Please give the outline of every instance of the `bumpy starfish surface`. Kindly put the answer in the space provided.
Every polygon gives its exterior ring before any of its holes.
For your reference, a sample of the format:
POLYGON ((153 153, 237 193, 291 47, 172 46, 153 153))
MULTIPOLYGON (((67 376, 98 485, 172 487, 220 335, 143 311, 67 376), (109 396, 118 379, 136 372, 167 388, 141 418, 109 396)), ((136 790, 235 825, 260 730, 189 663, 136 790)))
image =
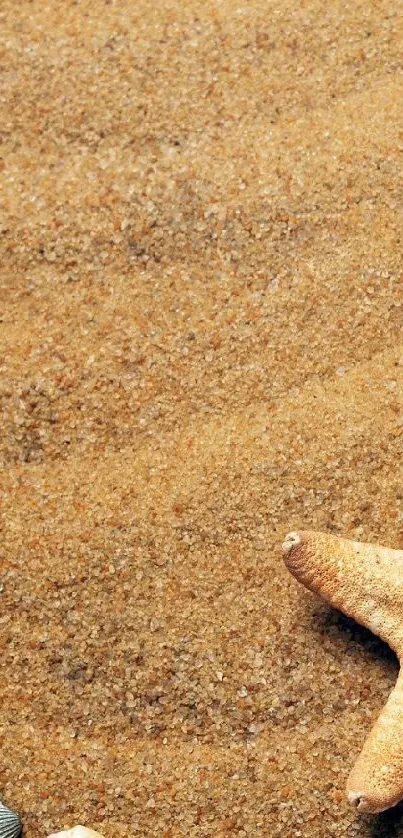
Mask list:
MULTIPOLYGON (((291 573, 305 586, 386 641, 402 662, 403 652, 403 550, 395 550, 350 540, 320 532, 302 531, 288 534, 283 545, 284 561, 291 573)), ((393 806, 403 799, 403 667, 393 691, 367 739, 348 780, 347 793, 350 804, 360 812, 375 813, 393 806)))

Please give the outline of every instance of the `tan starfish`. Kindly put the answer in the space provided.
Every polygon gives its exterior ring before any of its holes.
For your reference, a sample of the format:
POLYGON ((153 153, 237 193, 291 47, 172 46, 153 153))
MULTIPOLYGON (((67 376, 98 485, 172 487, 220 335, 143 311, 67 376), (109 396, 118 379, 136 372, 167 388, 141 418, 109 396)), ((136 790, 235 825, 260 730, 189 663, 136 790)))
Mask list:
MULTIPOLYGON (((301 531, 288 534, 283 545, 284 561, 291 573, 304 585, 387 642, 401 661, 403 654, 403 550, 395 550, 346 539, 316 531, 301 531)), ((375 813, 393 806, 403 799, 403 669, 401 669, 396 685, 367 739, 347 782, 348 801, 360 812, 375 813)))

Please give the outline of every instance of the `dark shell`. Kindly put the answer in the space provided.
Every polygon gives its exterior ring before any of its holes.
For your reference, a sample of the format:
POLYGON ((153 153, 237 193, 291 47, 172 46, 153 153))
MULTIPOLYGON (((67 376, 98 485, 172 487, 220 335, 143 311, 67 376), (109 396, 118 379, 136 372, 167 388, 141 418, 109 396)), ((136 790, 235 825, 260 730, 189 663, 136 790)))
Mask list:
POLYGON ((0 803, 0 838, 18 838, 21 832, 22 826, 20 818, 17 813, 7 808, 4 804, 0 803))

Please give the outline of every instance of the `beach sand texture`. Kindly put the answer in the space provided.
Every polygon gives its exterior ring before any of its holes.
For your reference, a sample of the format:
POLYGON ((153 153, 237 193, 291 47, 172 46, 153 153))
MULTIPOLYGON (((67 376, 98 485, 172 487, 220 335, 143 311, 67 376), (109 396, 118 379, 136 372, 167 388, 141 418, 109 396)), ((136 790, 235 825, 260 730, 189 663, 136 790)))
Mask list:
POLYGON ((345 802, 344 783, 373 721, 396 679, 397 661, 383 644, 300 587, 283 566, 280 545, 289 529, 320 529, 403 548, 402 432, 403 17, 396 2, 300 0, 78 1, 1 3, 0 194, 1 218, 0 326, 1 592, 0 799, 21 813, 27 838, 35 838, 81 822, 109 837, 366 838, 403 836, 403 817, 400 811, 358 818, 345 802))

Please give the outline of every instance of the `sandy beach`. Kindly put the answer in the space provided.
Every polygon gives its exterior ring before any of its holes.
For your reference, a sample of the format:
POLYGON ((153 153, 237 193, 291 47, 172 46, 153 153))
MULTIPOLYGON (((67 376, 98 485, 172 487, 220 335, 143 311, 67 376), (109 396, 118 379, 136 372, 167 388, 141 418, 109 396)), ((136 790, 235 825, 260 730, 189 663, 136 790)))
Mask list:
POLYGON ((402 808, 377 816, 357 817, 344 800, 346 778, 396 678, 398 662, 385 645, 299 586, 283 565, 280 545, 289 529, 317 529, 403 549, 402 435, 403 431, 402 286, 403 16, 393 0, 326 3, 322 0, 155 0, 3 1, 0 6, 0 421, 0 631, 2 684, 0 706, 0 799, 21 814, 25 838, 40 838, 77 822, 94 827, 107 838, 380 838, 403 836, 402 808))

